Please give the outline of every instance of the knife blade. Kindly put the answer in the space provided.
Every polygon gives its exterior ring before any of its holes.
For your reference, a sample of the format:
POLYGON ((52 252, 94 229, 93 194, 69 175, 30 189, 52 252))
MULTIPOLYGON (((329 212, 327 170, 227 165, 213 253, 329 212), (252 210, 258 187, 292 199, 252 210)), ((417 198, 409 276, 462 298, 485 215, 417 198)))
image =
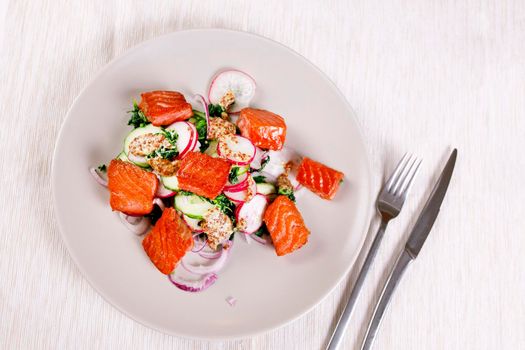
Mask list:
POLYGON ((405 248, 414 260, 417 257, 432 228, 435 221, 439 213, 441 205, 447 191, 454 168, 457 157, 457 149, 454 149, 449 158, 437 182, 413 228, 406 244, 405 248))
POLYGON ((382 290, 366 332, 364 340, 360 350, 367 350, 371 349, 384 314, 393 294, 410 262, 416 259, 433 226, 448 188, 457 157, 457 149, 454 149, 449 158, 444 168, 412 230, 405 246, 398 258, 382 290))

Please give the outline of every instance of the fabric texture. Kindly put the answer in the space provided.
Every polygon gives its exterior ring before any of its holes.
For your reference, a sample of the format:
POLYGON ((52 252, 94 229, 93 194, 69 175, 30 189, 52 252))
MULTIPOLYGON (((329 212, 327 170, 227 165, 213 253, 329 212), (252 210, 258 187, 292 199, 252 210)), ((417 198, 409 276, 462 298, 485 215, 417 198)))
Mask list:
MULTIPOLYGON (((523 213, 525 158, 522 151, 525 146, 525 2, 516 0, 460 1, 443 0, 429 1, 268 0, 126 1, 4 0, 0 4, 0 148, 2 154, 0 188, 0 349, 323 349, 355 281, 357 268, 319 305, 299 319, 279 329, 248 339, 219 342, 190 340, 162 334, 133 321, 108 304, 84 279, 64 247, 54 216, 50 180, 51 161, 57 135, 71 103, 106 63, 140 42, 173 31, 195 28, 227 28, 260 34, 287 45, 312 61, 334 81, 356 111, 370 153, 374 188, 378 190, 385 174, 391 171, 404 152, 411 151, 424 158, 423 166, 402 215, 392 222, 352 318, 343 348, 356 349, 381 286, 452 146, 459 149, 457 168, 439 218, 418 259, 409 269, 387 311, 377 339, 376 349, 525 349, 525 253, 525 217, 523 213)), ((371 233, 378 227, 377 217, 371 225, 371 233)), ((364 248, 370 245, 370 233, 364 248)), ((356 266, 363 262, 362 253, 356 266)))

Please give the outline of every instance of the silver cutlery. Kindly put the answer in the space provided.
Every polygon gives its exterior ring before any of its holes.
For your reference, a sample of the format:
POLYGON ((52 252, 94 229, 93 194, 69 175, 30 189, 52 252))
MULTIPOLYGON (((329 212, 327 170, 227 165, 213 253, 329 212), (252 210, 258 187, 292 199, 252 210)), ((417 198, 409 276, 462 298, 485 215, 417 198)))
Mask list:
POLYGON ((366 276, 375 257, 385 232, 387 226, 390 220, 398 216, 406 199, 409 190, 418 171, 421 161, 417 158, 407 153, 401 160, 392 174, 383 187, 378 197, 377 208, 381 216, 381 223, 370 248, 346 306, 337 324, 334 332, 327 347, 330 350, 334 350, 338 348, 342 340, 354 307, 366 276))
POLYGON ((372 346, 384 313, 399 282, 409 263, 416 259, 425 241, 429 234, 438 214, 452 175, 457 156, 457 150, 454 149, 442 172, 417 221, 411 232, 406 244, 402 252, 399 256, 384 286, 370 322, 361 348, 363 350, 369 350, 372 346))

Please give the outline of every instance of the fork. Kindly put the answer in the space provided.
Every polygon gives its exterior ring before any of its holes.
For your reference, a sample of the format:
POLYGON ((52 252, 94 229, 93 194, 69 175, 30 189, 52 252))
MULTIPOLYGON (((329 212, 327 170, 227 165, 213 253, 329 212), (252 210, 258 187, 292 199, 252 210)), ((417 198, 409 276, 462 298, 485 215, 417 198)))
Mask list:
POLYGON ((339 346, 342 340, 360 291, 383 238, 389 221, 397 217, 402 208, 410 188, 421 164, 421 160, 410 154, 406 153, 400 161, 392 175, 389 178, 379 194, 377 202, 377 209, 381 217, 381 223, 370 248, 354 286, 346 306, 337 324, 334 332, 327 347, 327 350, 336 350, 339 346))

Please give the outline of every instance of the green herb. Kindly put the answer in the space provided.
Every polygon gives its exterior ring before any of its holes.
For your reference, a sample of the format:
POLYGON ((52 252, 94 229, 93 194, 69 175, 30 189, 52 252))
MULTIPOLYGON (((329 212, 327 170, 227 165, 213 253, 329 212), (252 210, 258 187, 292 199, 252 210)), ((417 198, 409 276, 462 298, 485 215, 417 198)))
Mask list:
POLYGON ((235 217, 234 213, 235 209, 235 204, 223 194, 218 195, 215 199, 210 201, 210 202, 214 204, 225 214, 231 219, 233 224, 235 224, 235 217))
POLYGON ((267 235, 269 235, 269 232, 265 224, 263 223, 259 229, 253 233, 259 237, 261 237, 266 234, 267 235))
POLYGON ((194 195, 195 194, 189 191, 181 190, 179 190, 178 192, 177 190, 177 195, 188 196, 194 195))
MULTIPOLYGON (((206 118, 206 117, 205 113, 197 110, 193 110, 193 112, 194 116, 202 118, 206 118)), ((192 119, 194 119, 195 118, 190 118, 190 119, 189 121, 193 123, 195 121, 190 120, 192 119)))
POLYGON ((160 148, 147 155, 146 158, 150 159, 159 157, 161 158, 170 160, 177 156, 180 153, 176 150, 178 149, 168 148, 164 147, 166 146, 161 146, 160 148))
POLYGON ((206 116, 194 115, 193 119, 195 120, 191 123, 193 123, 197 131, 198 135, 198 140, 200 143, 200 151, 203 152, 208 148, 209 142, 207 138, 207 127, 206 116))
POLYGON ((231 184, 233 184, 237 183, 240 170, 242 169, 239 167, 234 166, 233 168, 232 166, 230 173, 229 172, 229 177, 228 179, 231 184))
POLYGON ((266 156, 261 162, 261 167, 259 169, 255 169, 251 168, 250 171, 251 173, 256 172, 261 172, 268 163, 270 160, 270 156, 266 156))
POLYGON ((218 104, 214 105, 215 104, 209 104, 208 107, 208 109, 210 117, 221 117, 221 115, 224 111, 223 107, 218 104))
POLYGON ((254 176, 253 179, 256 183, 262 183, 266 182, 266 180, 264 176, 260 175, 256 176, 254 176))
POLYGON ((176 131, 175 130, 167 129, 162 128, 162 133, 168 141, 173 147, 177 152, 177 147, 176 143, 178 138, 178 135, 176 131))
POLYGON ((295 202, 295 196, 293 190, 294 189, 283 188, 279 188, 278 190, 278 194, 287 196, 289 199, 295 202))
POLYGON ((98 166, 98 170, 102 172, 106 172, 107 170, 107 168, 105 164, 100 164, 102 165, 98 166))
POLYGON ((149 122, 144 114, 140 109, 136 101, 134 101, 133 104, 133 110, 127 112, 132 114, 128 122, 128 125, 132 125, 135 128, 143 127, 144 126, 148 124, 149 124, 149 122))

